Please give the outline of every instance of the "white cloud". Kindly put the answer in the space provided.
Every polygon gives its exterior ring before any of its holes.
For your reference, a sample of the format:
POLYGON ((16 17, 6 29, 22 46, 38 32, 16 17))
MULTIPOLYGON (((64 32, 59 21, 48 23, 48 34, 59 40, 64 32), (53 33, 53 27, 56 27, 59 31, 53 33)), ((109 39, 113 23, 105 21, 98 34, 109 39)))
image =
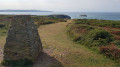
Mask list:
POLYGON ((120 7, 119 9, 120 3, 119 5, 120 1, 120 0, 0 0, 0 9, 35 9, 44 10, 59 11, 57 12, 62 11, 73 11, 78 12, 85 11, 90 12, 88 11, 93 12, 97 12, 95 11, 100 12, 98 11, 102 12, 100 11, 105 12, 103 11, 109 12, 113 11, 120 12, 120 7))

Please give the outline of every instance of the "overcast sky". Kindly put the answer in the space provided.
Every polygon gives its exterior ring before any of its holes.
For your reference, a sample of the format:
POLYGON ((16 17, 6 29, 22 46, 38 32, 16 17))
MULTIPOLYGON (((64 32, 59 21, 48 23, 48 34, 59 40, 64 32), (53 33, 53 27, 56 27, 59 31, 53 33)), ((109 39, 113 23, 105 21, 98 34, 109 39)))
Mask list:
POLYGON ((30 9, 45 10, 51 11, 62 12, 120 12, 120 0, 0 0, 0 9, 30 9))

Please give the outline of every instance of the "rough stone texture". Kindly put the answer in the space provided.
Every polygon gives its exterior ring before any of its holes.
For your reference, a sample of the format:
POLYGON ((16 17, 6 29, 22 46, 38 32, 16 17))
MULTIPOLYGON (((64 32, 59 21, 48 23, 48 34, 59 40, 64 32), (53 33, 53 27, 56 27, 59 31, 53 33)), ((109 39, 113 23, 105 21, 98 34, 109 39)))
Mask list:
POLYGON ((15 16, 14 16, 9 29, 8 34, 6 41, 6 43, 4 47, 4 59, 7 60, 17 60, 26 59, 33 60, 33 61, 38 58, 39 55, 42 51, 42 44, 39 36, 38 31, 35 25, 34 24, 32 18, 31 20, 31 16, 27 15, 17 15, 15 16))

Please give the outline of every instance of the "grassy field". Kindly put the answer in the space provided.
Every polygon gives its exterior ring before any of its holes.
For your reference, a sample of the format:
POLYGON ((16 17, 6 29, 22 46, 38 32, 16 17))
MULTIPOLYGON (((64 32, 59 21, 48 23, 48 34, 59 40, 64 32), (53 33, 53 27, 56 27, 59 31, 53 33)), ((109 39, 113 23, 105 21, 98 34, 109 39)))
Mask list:
MULTIPOLYGON (((57 18, 36 17, 36 16, 34 16, 32 17, 34 20, 36 25, 38 27, 39 34, 42 41, 43 47, 44 47, 43 52, 45 53, 41 54, 40 58, 38 59, 39 60, 34 63, 33 67, 39 67, 39 66, 42 66, 42 67, 119 67, 119 65, 117 63, 115 63, 116 62, 108 58, 105 55, 103 55, 97 52, 90 49, 88 49, 88 47, 84 46, 83 44, 80 44, 72 41, 70 37, 68 36, 67 30, 68 30, 69 25, 74 24, 72 23, 74 20, 72 21, 72 20, 69 20, 67 23, 66 20, 63 20, 63 19, 57 19, 57 18), (72 21, 72 22, 69 21, 72 21)), ((5 43, 6 35, 7 35, 7 31, 8 31, 9 26, 11 19, 12 16, 7 16, 6 18, 5 16, 2 16, 2 18, 0 19, 0 60, 2 60, 3 54, 2 51, 3 51, 3 47, 5 43)), ((116 34, 116 32, 113 32, 113 31, 119 31, 119 29, 115 27, 115 28, 110 28, 110 29, 108 27, 107 28, 102 26, 94 25, 93 26, 89 24, 82 25, 83 26, 82 28, 84 28, 85 27, 86 28, 86 25, 88 29, 86 30, 91 31, 93 29, 97 28, 98 27, 106 30, 106 31, 110 32, 116 35, 116 36, 118 36, 118 33, 116 34), (95 28, 93 28, 95 26, 95 28)), ((75 40, 77 37, 80 36, 80 34, 75 33, 75 35, 78 35, 75 37, 75 40)), ((84 30, 83 30, 81 28, 82 32, 84 32, 84 30)), ((73 28, 73 30, 76 30, 76 29, 74 29, 74 28, 76 28, 76 27, 73 28)), ((79 32, 79 29, 77 29, 78 32, 79 32)), ((79 28, 79 26, 77 28, 79 28)), ((77 23, 79 25, 79 24, 77 23)))
POLYGON ((96 52, 104 54, 105 56, 119 63, 120 61, 120 48, 119 50, 120 42, 120 31, 119 24, 120 26, 120 21, 116 21, 104 20, 100 20, 84 19, 74 19, 71 24, 68 25, 68 33, 72 39, 74 41, 78 43, 86 46, 94 51, 96 51, 96 52))
MULTIPOLYGON (((68 23, 63 22, 61 23, 57 23, 48 25, 40 26, 40 28, 38 28, 40 36, 41 37, 45 52, 49 54, 52 57, 58 60, 62 66, 59 67, 116 67, 117 67, 114 61, 111 60, 107 58, 103 55, 102 55, 90 50, 84 46, 82 45, 77 44, 71 41, 71 40, 67 34, 66 33, 66 27, 68 23)), ((53 67, 58 67, 60 66, 58 64, 54 64, 54 65, 51 66, 53 67)))

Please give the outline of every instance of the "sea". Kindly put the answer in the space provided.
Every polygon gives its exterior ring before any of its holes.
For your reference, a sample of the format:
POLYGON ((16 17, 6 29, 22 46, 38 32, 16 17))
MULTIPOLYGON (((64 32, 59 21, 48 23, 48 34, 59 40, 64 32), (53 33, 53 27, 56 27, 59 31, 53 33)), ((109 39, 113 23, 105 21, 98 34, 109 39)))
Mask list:
POLYGON ((42 15, 48 15, 59 14, 63 14, 68 15, 73 19, 92 19, 105 20, 114 20, 119 21, 120 19, 120 12, 0 12, 0 16, 1 14, 4 15, 2 14, 7 15, 17 15, 21 14, 30 15, 39 15, 37 16, 42 15), (87 17, 81 16, 82 15, 87 15, 87 17))

